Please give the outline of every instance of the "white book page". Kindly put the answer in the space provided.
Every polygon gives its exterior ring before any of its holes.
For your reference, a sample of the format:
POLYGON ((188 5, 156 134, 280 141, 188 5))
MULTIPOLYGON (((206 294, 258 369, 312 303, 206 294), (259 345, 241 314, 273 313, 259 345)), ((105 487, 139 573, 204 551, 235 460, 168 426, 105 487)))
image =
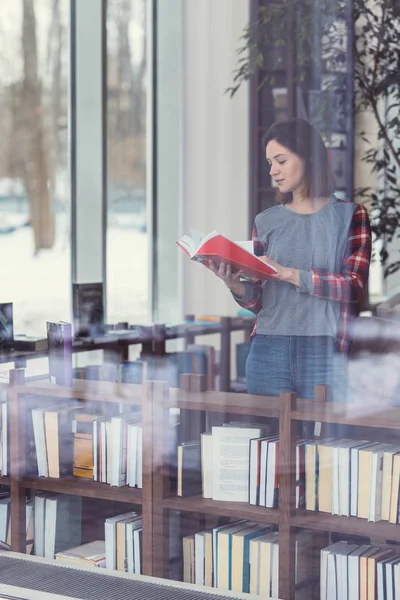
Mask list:
POLYGON ((253 241, 251 240, 249 241, 235 241, 235 244, 241 247, 251 254, 254 254, 254 250, 253 241))

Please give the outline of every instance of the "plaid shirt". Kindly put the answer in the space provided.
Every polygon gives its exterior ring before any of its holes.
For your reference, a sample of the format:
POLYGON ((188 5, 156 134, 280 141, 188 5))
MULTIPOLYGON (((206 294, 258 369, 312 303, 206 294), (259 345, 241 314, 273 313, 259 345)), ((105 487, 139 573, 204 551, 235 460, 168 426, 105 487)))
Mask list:
MULTIPOLYGON (((343 259, 341 273, 332 273, 322 269, 312 269, 312 295, 341 303, 340 318, 338 326, 337 339, 338 350, 343 353, 348 352, 350 347, 349 332, 350 325, 355 306, 362 298, 368 279, 371 254, 371 232, 368 214, 364 206, 358 204, 351 222, 347 244, 343 259)), ((249 302, 241 302, 236 297, 236 300, 240 305, 256 314, 261 310, 262 290, 262 282, 258 282, 253 285, 253 293, 249 302)), ((254 253, 258 256, 264 256, 264 248, 258 237, 256 227, 254 226, 252 238, 254 247, 254 253)), ((256 332, 257 324, 253 331, 253 336, 256 332)))

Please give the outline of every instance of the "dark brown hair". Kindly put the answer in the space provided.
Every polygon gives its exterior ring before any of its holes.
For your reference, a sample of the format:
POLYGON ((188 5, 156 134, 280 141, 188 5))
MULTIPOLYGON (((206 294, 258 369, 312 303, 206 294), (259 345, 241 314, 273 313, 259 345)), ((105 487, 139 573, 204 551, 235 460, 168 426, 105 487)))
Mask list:
MULTIPOLYGON (((333 193, 335 188, 334 179, 328 156, 327 150, 321 137, 317 131, 306 121, 301 119, 291 119, 286 121, 274 123, 263 137, 263 147, 265 148, 270 141, 274 140, 298 156, 304 161, 305 167, 305 194, 311 198, 329 197, 333 193)), ((284 193, 278 192, 277 199, 280 204, 292 201, 292 192, 284 193)))

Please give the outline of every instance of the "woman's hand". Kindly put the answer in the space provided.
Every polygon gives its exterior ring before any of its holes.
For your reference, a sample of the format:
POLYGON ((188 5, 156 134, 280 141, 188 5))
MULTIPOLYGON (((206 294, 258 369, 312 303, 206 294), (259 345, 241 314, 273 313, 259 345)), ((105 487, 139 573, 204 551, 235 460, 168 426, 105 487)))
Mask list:
POLYGON ((263 257, 259 257, 262 261, 266 262, 271 265, 277 269, 277 273, 272 278, 281 281, 285 281, 290 283, 298 287, 300 286, 300 274, 299 270, 282 266, 277 263, 266 256, 261 256, 263 257))
POLYGON ((233 274, 231 265, 221 262, 218 267, 214 261, 210 260, 206 265, 216 276, 218 276, 233 293, 238 296, 243 296, 245 292, 245 288, 244 284, 240 280, 240 276, 242 273, 242 271, 235 271, 233 274))

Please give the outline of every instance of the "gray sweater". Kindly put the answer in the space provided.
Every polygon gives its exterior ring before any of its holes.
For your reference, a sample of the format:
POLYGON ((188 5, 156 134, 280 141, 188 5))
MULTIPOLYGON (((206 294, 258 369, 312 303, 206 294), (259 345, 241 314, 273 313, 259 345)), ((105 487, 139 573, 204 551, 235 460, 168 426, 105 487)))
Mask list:
MULTIPOLYGON (((257 334, 301 336, 336 336, 341 303, 312 295, 312 269, 323 269, 332 273, 340 274, 352 218, 357 204, 340 201, 333 195, 325 207, 313 214, 299 214, 282 205, 275 206, 259 214, 255 219, 256 243, 261 242, 264 254, 282 266, 300 270, 300 284, 298 288, 290 283, 272 280, 263 282, 261 290, 262 298, 262 307, 257 316, 257 334)), ((254 284, 245 283, 246 291, 243 297, 234 297, 243 307, 254 297, 254 284)))

